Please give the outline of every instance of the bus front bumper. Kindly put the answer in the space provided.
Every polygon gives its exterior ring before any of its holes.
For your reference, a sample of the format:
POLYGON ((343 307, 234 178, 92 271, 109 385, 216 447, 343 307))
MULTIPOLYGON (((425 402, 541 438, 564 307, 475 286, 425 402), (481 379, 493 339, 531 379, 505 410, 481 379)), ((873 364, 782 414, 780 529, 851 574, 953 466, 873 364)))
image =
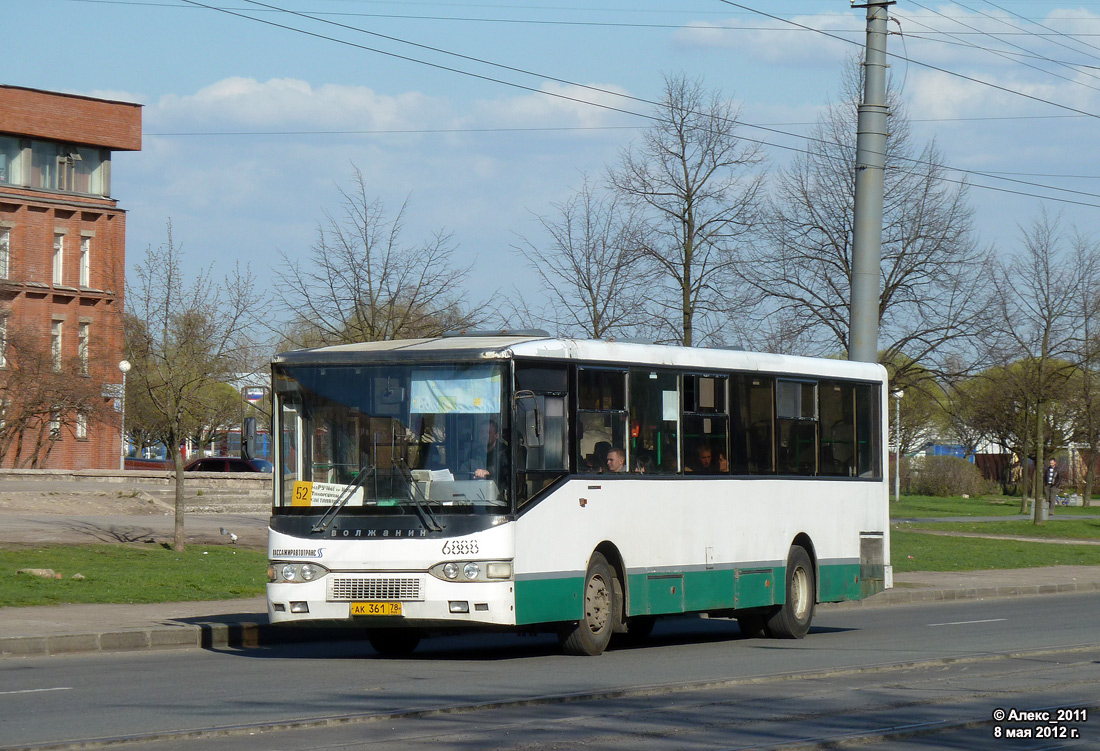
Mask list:
POLYGON ((515 624, 514 581, 486 582, 444 582, 428 574, 399 574, 403 581, 415 580, 415 585, 398 596, 387 596, 387 586, 376 584, 393 575, 330 573, 316 581, 293 583, 269 583, 267 587, 268 615, 271 623, 308 623, 314 621, 345 621, 349 624, 380 626, 391 623, 395 626, 439 625, 488 625, 509 626, 515 624), (362 586, 348 586, 348 582, 362 586))

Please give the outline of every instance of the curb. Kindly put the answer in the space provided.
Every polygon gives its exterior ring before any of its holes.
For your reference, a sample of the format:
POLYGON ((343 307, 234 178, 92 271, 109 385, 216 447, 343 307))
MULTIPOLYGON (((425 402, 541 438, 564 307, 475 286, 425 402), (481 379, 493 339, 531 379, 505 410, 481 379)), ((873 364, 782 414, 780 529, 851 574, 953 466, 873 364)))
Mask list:
POLYGON ((166 650, 177 649, 247 649, 273 645, 356 639, 361 638, 362 630, 336 627, 298 628, 255 622, 237 622, 233 623, 205 623, 118 630, 114 631, 30 636, 0 637, 0 658, 166 650))
MULTIPOLYGON (((1051 594, 1080 593, 1100 592, 1100 581, 1090 581, 1053 584, 1009 585, 952 589, 894 588, 874 595, 867 599, 835 604, 844 607, 872 607, 901 604, 936 602, 945 602, 994 598, 1024 597, 1051 594)), ((826 607, 834 604, 825 602, 826 607)))
MULTIPOLYGON (((278 645, 362 639, 362 630, 348 627, 303 627, 291 625, 275 625, 264 622, 241 621, 232 623, 215 622, 159 626, 99 632, 60 634, 40 636, 16 636, 0 637, 0 659, 6 658, 187 649, 247 649, 278 645)), ((819 608, 859 608, 934 602, 945 602, 1058 594, 1100 592, 1100 581, 1051 584, 1013 585, 950 589, 897 588, 876 594, 866 600, 818 604, 819 608)))

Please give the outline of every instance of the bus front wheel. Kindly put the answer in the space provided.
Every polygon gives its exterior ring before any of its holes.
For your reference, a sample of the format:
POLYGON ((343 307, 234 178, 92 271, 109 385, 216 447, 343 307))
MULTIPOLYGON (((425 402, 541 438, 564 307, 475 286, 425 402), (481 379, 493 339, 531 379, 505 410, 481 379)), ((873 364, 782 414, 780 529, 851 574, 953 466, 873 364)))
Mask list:
POLYGON ((582 656, 593 656, 601 654, 607 647, 612 635, 615 609, 615 574, 604 556, 597 552, 592 555, 586 572, 583 597, 583 617, 575 623, 568 624, 559 633, 563 651, 568 654, 582 656))
POLYGON ((774 638, 797 639, 804 637, 810 628, 816 597, 815 575, 811 560, 806 550, 797 544, 791 548, 788 556, 785 579, 785 602, 768 619, 766 625, 767 633, 774 638))

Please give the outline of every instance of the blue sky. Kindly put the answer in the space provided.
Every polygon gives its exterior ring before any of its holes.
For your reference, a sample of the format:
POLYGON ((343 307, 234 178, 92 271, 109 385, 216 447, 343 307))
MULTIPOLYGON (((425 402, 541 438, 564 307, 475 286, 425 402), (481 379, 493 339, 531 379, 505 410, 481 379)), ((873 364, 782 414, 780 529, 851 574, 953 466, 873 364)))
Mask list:
MULTIPOLYGON (((544 213, 580 185, 583 173, 598 177, 645 124, 644 118, 540 93, 550 92, 640 113, 647 106, 614 93, 651 101, 659 97, 664 73, 684 73, 740 102, 744 122, 778 129, 790 135, 745 128, 741 134, 789 148, 839 92, 845 60, 863 41, 864 11, 842 1, 778 0, 733 5, 713 0, 633 3, 599 0, 589 7, 574 0, 481 3, 354 0, 270 0, 281 12, 242 0, 202 0, 265 23, 174 0, 2 0, 6 25, 3 83, 142 103, 143 151, 115 156, 112 194, 128 212, 129 264, 148 246, 163 243, 168 218, 195 269, 216 261, 215 271, 236 260, 249 265, 265 286, 281 254, 306 254, 326 209, 335 209, 337 184, 349 185, 352 162, 362 169, 374 194, 392 208, 411 197, 406 239, 413 243, 442 228, 454 233, 461 260, 478 266, 467 286, 473 300, 531 290, 532 276, 512 249, 520 235, 540 239, 532 213, 544 213), (367 47, 519 85, 511 86, 363 49, 367 47), (425 46, 527 71, 532 75, 431 51, 425 46), (418 47, 365 33, 362 29, 424 46, 418 47)), ((951 166, 1077 191, 1071 194, 972 174, 970 181, 1032 195, 971 189, 980 239, 1005 253, 1016 244, 1017 224, 1038 215, 1042 194, 1095 205, 1048 202, 1085 233, 1100 233, 1100 157, 1096 152, 1100 78, 1100 67, 1100 2, 970 1, 951 4, 901 1, 893 7, 889 51, 907 57, 890 63, 920 142, 934 137, 951 166)), ((792 152, 771 146, 770 167, 782 167, 792 152)))

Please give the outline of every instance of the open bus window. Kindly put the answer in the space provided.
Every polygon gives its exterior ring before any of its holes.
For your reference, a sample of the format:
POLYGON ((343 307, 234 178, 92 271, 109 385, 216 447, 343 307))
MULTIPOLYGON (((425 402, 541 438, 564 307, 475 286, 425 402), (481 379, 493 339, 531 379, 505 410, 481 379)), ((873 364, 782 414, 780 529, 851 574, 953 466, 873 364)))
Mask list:
POLYGON ((673 372, 653 370, 638 370, 630 372, 630 432, 628 464, 632 471, 647 474, 673 474, 679 471, 678 438, 679 376, 673 372))
POLYGON ((577 373, 578 387, 578 408, 577 427, 578 449, 578 473, 607 472, 607 456, 612 448, 626 450, 626 371, 580 368, 577 373))
POLYGON ((684 470, 693 474, 728 474, 730 466, 729 456, 728 423, 726 412, 726 376, 685 375, 683 379, 684 389, 682 426, 684 470))

